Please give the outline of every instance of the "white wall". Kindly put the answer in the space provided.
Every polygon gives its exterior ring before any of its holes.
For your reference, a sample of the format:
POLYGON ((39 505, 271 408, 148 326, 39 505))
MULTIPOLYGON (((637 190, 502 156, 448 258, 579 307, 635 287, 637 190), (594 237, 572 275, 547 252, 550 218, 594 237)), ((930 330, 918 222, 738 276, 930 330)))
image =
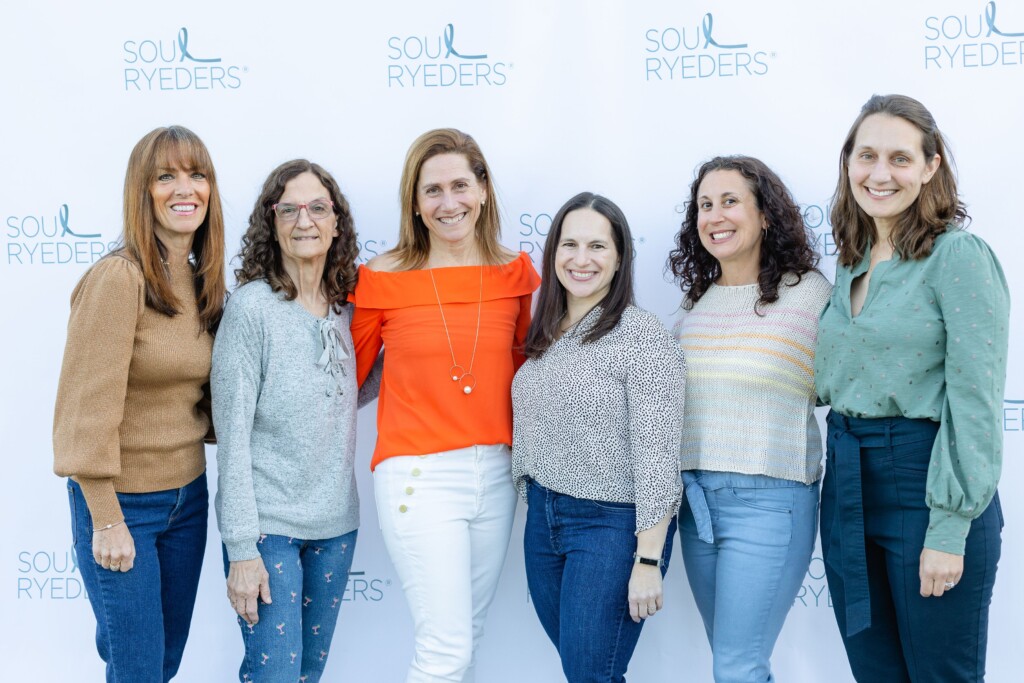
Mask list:
MULTIPOLYGON (((493 168, 504 213, 504 243, 538 256, 551 217, 564 200, 583 189, 604 193, 623 207, 636 234, 640 302, 668 320, 680 294, 662 275, 689 182, 698 163, 717 153, 746 153, 765 159, 792 188, 822 245, 830 244, 827 204, 835 186, 838 148, 860 105, 873 93, 904 92, 928 104, 952 142, 975 232, 988 240, 1002 260, 1014 295, 1022 292, 1019 163, 1024 156, 1024 2, 1000 0, 989 24, 983 0, 816 2, 615 1, 415 2, 177 2, 170 4, 36 0, 0 8, 0 150, 0 281, 2 384, 0 423, 8 486, 0 501, 0 670, 5 680, 102 680, 102 667, 93 647, 93 619, 71 556, 66 489, 51 472, 51 420, 71 289, 88 264, 118 238, 124 166, 133 143, 155 126, 179 122, 198 132, 212 151, 221 185, 232 254, 264 176, 281 161, 305 155, 332 170, 354 207, 364 259, 389 248, 396 238, 398 181, 406 148, 419 133, 437 126, 457 126, 477 136, 493 168)), ((368 465, 374 434, 372 414, 360 415, 360 479, 364 524, 326 681, 399 681, 411 649, 411 623, 377 530, 368 465)), ((990 628, 989 681, 1010 681, 1022 591, 1021 498, 1012 494, 1024 484, 1024 366, 1011 353, 1005 412, 1006 459, 1002 485, 1007 527, 990 628)), ((557 658, 531 610, 522 565, 522 510, 480 658, 479 681, 560 681, 557 658)), ((667 582, 667 608, 648 624, 633 661, 630 681, 710 680, 710 654, 677 551, 667 582)), ((820 559, 816 557, 775 652, 775 670, 783 681, 852 681, 830 608, 820 559)), ((219 543, 211 515, 211 536, 193 629, 178 681, 231 681, 242 647, 224 592, 219 543)), ((1010 343, 1024 336, 1024 316, 1015 308, 1010 343)))

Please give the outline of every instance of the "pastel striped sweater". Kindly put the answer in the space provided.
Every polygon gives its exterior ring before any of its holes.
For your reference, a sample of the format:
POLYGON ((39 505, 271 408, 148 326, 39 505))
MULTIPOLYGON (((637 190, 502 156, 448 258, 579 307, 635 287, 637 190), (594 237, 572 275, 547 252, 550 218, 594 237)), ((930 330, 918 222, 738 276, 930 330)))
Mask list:
POLYGON ((760 292, 757 284, 733 287, 713 285, 689 311, 681 309, 673 330, 686 358, 685 409, 680 452, 681 470, 705 470, 757 474, 806 483, 817 481, 821 474, 821 435, 814 413, 816 398, 813 369, 819 315, 830 297, 832 286, 821 274, 811 271, 794 286, 787 286, 797 278, 788 274, 779 288, 779 300, 754 310, 760 292))

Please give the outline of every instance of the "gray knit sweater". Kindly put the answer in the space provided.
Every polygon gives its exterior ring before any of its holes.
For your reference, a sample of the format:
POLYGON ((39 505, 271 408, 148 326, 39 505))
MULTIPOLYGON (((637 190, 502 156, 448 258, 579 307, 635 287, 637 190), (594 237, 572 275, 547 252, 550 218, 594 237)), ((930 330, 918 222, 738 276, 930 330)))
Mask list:
POLYGON ((214 421, 217 435, 218 488, 215 502, 219 528, 231 562, 258 558, 257 544, 261 534, 281 535, 310 540, 337 537, 358 527, 359 505, 353 466, 356 434, 357 391, 354 356, 349 328, 352 312, 350 304, 323 320, 311 314, 296 301, 286 301, 263 281, 253 281, 238 288, 228 300, 214 346, 211 379, 214 421))

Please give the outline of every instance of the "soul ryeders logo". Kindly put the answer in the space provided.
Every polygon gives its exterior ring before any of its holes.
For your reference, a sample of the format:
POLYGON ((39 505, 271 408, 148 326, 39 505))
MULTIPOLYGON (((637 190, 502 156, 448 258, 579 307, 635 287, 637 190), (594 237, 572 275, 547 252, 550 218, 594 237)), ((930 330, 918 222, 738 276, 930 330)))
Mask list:
POLYGON ((1024 65, 1024 12, 1017 13, 1012 31, 1004 24, 1001 15, 997 16, 997 3, 993 1, 981 6, 981 11, 943 16, 929 16, 924 21, 924 66, 926 70, 951 70, 975 68, 1019 67, 1024 65))
POLYGON ((357 263, 364 264, 374 257, 387 250, 388 246, 386 241, 374 239, 364 239, 357 234, 357 248, 358 250, 357 263))
POLYGON ((529 213, 521 213, 519 217, 518 232, 518 251, 528 254, 535 266, 540 266, 542 262, 542 257, 546 240, 553 220, 553 215, 548 213, 533 214, 529 213))
POLYGON ((8 265, 40 265, 91 264, 115 247, 115 243, 106 241, 98 230, 72 225, 69 204, 63 203, 52 209, 26 214, 7 215, 4 223, 6 242, 4 246, 4 257, 8 265))
POLYGON ((73 549, 57 551, 23 550, 17 554, 17 600, 64 600, 87 599, 87 594, 79 572, 77 556, 73 549))
POLYGON ((383 601, 388 590, 392 585, 392 579, 368 577, 365 571, 350 571, 346 587, 340 601, 345 602, 366 602, 375 603, 383 601))
POLYGON ((123 55, 123 79, 124 89, 129 92, 235 90, 242 86, 244 74, 248 72, 248 67, 226 63, 221 56, 210 56, 208 43, 204 43, 201 48, 193 48, 190 44, 190 33, 186 27, 181 27, 174 37, 124 41, 122 45, 123 55))
POLYGON ((828 589, 823 558, 819 556, 813 556, 810 561, 808 569, 794 601, 794 606, 817 608, 821 607, 832 608, 831 596, 828 589))
POLYGON ((819 204, 800 204, 799 208, 806 228, 810 231, 813 237, 813 246, 822 256, 834 256, 839 252, 834 239, 830 215, 832 207, 830 201, 825 201, 819 204))
POLYGON ((769 63, 776 53, 752 48, 748 42, 737 42, 733 36, 731 40, 717 40, 715 33, 715 24, 713 16, 709 11, 701 20, 678 26, 648 28, 645 32, 645 78, 647 82, 658 81, 695 80, 712 78, 765 76, 769 70, 769 63))
POLYGON ((426 35, 391 36, 387 40, 388 88, 448 87, 473 87, 502 86, 506 84, 512 63, 494 59, 489 54, 479 50, 479 44, 473 51, 456 49, 454 24, 449 23, 438 33, 426 35))
POLYGON ((1017 400, 1005 399, 1004 403, 1002 424, 1004 433, 1018 433, 1024 431, 1024 400, 1017 400))
MULTIPOLYGON (((543 264, 544 247, 553 221, 553 213, 543 212, 539 213, 521 213, 519 217, 516 249, 528 255, 535 267, 541 268, 543 264)), ((633 236, 633 243, 634 252, 647 241, 643 236, 633 236)))

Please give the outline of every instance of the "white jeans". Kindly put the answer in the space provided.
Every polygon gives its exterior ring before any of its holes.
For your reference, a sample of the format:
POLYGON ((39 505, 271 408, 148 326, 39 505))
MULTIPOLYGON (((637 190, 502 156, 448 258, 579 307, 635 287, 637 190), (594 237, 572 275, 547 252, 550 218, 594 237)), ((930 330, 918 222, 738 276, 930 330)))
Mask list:
POLYGON ((509 447, 501 445, 471 447, 427 455, 390 457, 377 465, 374 475, 375 499, 384 542, 403 588, 415 624, 415 653, 406 679, 406 683, 471 682, 474 653, 481 637, 488 608, 494 596, 507 551, 518 496, 511 482, 509 447))

